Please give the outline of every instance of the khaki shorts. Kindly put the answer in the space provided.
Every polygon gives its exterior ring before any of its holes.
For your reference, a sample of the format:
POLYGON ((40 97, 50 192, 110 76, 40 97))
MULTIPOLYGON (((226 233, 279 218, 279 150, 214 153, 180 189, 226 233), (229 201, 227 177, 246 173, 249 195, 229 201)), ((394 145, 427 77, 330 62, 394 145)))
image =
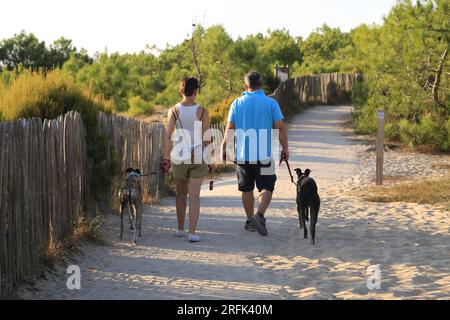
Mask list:
POLYGON ((207 175, 208 171, 208 165, 206 164, 186 164, 182 163, 180 164, 176 164, 172 163, 172 174, 171 172, 172 179, 177 180, 186 180, 191 178, 196 179, 201 179, 205 177, 207 175))

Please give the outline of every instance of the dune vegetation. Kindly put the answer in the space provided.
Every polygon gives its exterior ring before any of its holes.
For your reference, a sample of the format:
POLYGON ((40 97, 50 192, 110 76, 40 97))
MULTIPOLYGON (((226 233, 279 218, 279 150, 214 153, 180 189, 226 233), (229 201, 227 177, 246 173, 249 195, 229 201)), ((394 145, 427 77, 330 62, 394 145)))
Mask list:
MULTIPOLYGON (((0 40, 1 96, 1 102, 9 101, 6 106, 0 106, 0 118, 9 119, 19 116, 29 116, 41 109, 38 113, 44 117, 57 111, 51 105, 47 111, 42 111, 42 104, 26 105, 21 99, 37 102, 34 89, 19 99, 15 107, 10 97, 22 90, 30 90, 23 82, 15 85, 23 73, 30 85, 42 87, 35 82, 45 78, 34 77, 24 70, 36 72, 44 70, 51 78, 67 76, 77 87, 89 89, 87 96, 94 105, 103 105, 96 97, 101 96, 107 109, 133 116, 151 115, 154 110, 173 105, 179 100, 178 85, 181 78, 189 75, 199 77, 202 87, 199 102, 211 111, 213 122, 225 122, 230 102, 243 91, 243 75, 251 69, 260 71, 265 79, 265 89, 269 94, 278 86, 278 80, 274 74, 274 65, 289 65, 292 76, 335 72, 363 74, 363 80, 354 86, 353 95, 355 128, 361 133, 372 134, 376 129, 376 111, 384 108, 386 115, 386 134, 389 139, 400 141, 412 148, 425 145, 431 150, 450 151, 450 78, 448 49, 450 45, 450 3, 445 0, 427 0, 419 1, 401 0, 393 7, 381 25, 361 25, 347 33, 323 24, 306 38, 292 36, 287 29, 274 30, 233 39, 221 24, 206 28, 200 25, 194 26, 191 34, 181 43, 161 49, 149 45, 139 53, 125 54, 102 52, 89 57, 84 49, 78 50, 69 39, 61 38, 48 46, 31 33, 22 32, 9 39, 0 40), (61 69, 57 76, 51 74, 50 69, 61 69)), ((58 87, 62 98, 56 98, 57 91, 48 92, 55 101, 64 101, 64 85, 58 87)))

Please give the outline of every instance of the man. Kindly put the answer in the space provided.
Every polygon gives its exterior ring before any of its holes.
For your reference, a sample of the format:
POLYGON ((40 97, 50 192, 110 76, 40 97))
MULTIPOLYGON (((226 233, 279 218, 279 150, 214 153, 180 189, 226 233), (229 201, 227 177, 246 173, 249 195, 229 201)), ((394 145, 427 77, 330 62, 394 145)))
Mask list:
POLYGON ((276 181, 275 168, 271 152, 271 129, 279 129, 279 138, 282 150, 281 157, 287 161, 289 157, 287 133, 284 121, 284 117, 276 100, 266 96, 262 88, 263 82, 261 75, 257 72, 251 72, 245 75, 245 91, 242 96, 232 103, 229 113, 225 135, 222 145, 222 155, 226 159, 226 143, 233 140, 233 129, 236 137, 235 156, 235 161, 237 165, 238 187, 242 194, 242 201, 247 217, 245 229, 249 231, 256 231, 263 236, 267 236, 265 213, 270 204, 276 181), (255 182, 259 193, 257 214, 254 213, 254 192, 255 182))

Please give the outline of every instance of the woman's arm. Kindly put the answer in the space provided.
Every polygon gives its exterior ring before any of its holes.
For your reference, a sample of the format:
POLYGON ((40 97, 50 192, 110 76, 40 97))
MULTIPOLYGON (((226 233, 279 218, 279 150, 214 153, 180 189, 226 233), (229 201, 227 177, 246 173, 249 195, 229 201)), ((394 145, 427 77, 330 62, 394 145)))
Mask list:
POLYGON ((203 143, 205 146, 210 144, 212 139, 211 137, 210 124, 209 114, 207 110, 205 108, 202 120, 202 131, 203 143))
POLYGON ((165 160, 169 160, 170 158, 170 154, 173 147, 172 135, 175 130, 175 119, 173 115, 172 109, 171 107, 168 111, 167 118, 167 122, 165 140, 163 156, 165 160))

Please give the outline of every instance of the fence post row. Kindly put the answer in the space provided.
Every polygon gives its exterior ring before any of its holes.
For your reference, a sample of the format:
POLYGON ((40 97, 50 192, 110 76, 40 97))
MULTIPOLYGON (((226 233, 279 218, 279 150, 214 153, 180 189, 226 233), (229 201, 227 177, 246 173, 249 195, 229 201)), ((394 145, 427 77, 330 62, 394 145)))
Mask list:
MULTIPOLYGON (((81 214, 93 215, 95 211, 95 202, 91 199, 89 187, 91 178, 88 166, 87 146, 85 138, 87 133, 80 114, 76 112, 70 112, 53 120, 42 120, 37 118, 0 122, 0 298, 8 297, 20 281, 33 280, 49 247, 73 232, 74 219, 81 214)), ((122 173, 126 167, 140 168, 144 173, 157 170, 164 140, 164 126, 160 123, 150 124, 112 114, 99 113, 100 130, 109 138, 109 151, 119 159, 122 173)), ((146 199, 158 196, 162 180, 157 176, 143 178, 143 185, 146 199)), ((113 182, 110 200, 114 201, 115 194, 113 182)), ((120 183, 122 175, 113 178, 114 183, 120 183)))

